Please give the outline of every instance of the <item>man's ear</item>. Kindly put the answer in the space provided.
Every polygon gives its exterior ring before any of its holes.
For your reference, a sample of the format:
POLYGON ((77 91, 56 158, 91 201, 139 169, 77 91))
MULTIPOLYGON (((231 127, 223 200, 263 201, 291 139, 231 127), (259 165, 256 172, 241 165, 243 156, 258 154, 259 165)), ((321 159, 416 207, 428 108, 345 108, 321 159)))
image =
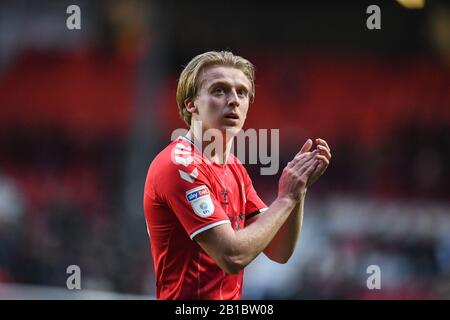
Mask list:
POLYGON ((197 110, 196 105, 195 107, 194 101, 190 98, 189 98, 185 100, 184 103, 187 110, 188 111, 191 113, 195 113, 197 110))

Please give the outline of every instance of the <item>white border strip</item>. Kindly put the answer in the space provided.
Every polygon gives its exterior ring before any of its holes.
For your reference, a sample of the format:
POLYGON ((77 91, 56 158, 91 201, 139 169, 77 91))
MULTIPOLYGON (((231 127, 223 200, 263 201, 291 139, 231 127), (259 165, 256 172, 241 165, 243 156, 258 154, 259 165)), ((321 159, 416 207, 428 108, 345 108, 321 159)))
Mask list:
POLYGON ((228 220, 222 220, 208 225, 199 229, 190 235, 191 240, 198 234, 209 229, 222 224, 230 223, 230 221, 228 220))

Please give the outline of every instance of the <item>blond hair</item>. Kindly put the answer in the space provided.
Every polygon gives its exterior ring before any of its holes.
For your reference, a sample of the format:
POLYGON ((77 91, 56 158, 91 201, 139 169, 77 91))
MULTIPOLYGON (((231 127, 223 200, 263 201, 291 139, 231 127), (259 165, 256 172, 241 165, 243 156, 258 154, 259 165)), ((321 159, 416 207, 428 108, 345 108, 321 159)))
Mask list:
POLYGON ((252 63, 240 56, 235 55, 231 52, 227 51, 211 51, 196 56, 187 65, 182 72, 178 81, 176 96, 180 116, 188 126, 190 126, 192 114, 186 109, 185 102, 186 99, 194 99, 197 95, 200 85, 199 80, 201 72, 206 68, 212 66, 229 66, 241 70, 248 79, 251 86, 249 94, 250 99, 253 99, 255 94, 254 79, 254 67, 252 63))

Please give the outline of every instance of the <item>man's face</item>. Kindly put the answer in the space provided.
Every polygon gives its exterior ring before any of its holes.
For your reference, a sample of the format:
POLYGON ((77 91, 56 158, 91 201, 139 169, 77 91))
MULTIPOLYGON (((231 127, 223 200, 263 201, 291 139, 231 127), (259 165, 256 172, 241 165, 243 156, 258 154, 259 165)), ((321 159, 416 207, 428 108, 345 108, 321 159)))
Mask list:
POLYGON ((242 71, 233 67, 221 66, 213 66, 204 69, 200 77, 200 86, 197 96, 193 102, 196 108, 193 112, 192 121, 202 121, 203 130, 215 128, 219 130, 223 133, 227 132, 230 134, 235 135, 240 131, 244 124, 249 106, 250 82, 242 71))

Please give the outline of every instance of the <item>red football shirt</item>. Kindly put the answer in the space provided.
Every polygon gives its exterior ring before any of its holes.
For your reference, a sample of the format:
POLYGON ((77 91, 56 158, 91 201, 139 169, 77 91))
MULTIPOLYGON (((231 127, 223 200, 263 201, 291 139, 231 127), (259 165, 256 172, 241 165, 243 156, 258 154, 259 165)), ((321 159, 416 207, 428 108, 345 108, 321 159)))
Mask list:
POLYGON ((153 160, 148 171, 144 193, 144 208, 146 221, 151 243, 151 248, 156 276, 156 299, 241 299, 242 290, 243 272, 233 275, 225 273, 215 262, 193 239, 197 234, 221 224, 230 223, 235 231, 245 226, 245 220, 267 208, 254 189, 250 178, 244 167, 234 155, 230 155, 226 165, 221 165, 208 161, 187 137, 178 137, 153 160))

